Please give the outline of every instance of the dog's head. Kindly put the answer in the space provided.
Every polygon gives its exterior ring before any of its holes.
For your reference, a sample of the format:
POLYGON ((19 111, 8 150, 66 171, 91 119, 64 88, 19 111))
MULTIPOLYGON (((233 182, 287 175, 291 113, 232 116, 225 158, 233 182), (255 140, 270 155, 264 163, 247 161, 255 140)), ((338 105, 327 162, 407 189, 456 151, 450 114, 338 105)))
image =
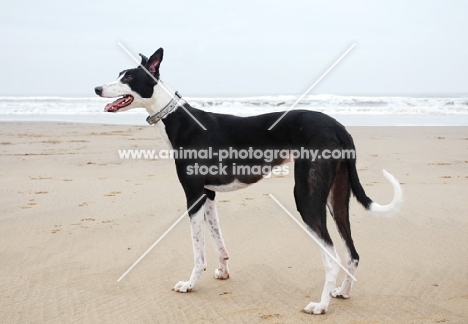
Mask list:
POLYGON ((140 65, 136 68, 125 70, 120 73, 118 79, 115 81, 95 88, 95 93, 101 97, 112 98, 119 97, 115 101, 106 105, 104 111, 109 112, 115 112, 128 110, 134 108, 146 108, 151 104, 154 88, 159 81, 159 69, 163 56, 163 49, 159 48, 149 59, 140 53, 142 59, 140 65))

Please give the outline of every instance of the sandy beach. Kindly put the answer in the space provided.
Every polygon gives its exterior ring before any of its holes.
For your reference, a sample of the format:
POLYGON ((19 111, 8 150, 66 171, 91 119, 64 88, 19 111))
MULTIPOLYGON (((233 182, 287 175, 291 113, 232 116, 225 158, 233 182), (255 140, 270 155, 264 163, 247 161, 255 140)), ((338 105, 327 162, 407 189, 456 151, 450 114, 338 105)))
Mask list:
MULTIPOLYGON (((230 257, 231 279, 224 281, 214 280, 213 275, 217 259, 207 231, 208 268, 191 294, 180 294, 171 290, 178 280, 187 280, 193 265, 193 260, 188 216, 177 226, 121 281, 116 280, 185 212, 185 200, 172 160, 121 160, 117 149, 160 149, 166 146, 154 127, 142 127, 83 124, 2 122, 0 126, 0 279, 0 319, 4 323, 468 323, 468 127, 349 127, 356 144, 360 177, 368 196, 380 203, 387 203, 392 198, 392 188, 380 171, 385 168, 397 177, 406 193, 402 211, 390 218, 377 218, 363 209, 353 198, 351 204, 351 224, 355 243, 361 259, 352 296, 350 300, 332 300, 327 314, 318 317, 300 312, 311 301, 318 301, 323 286, 324 274, 319 248, 275 203, 267 194, 272 194, 299 219, 294 203, 292 174, 268 179, 246 189, 217 195, 220 219, 230 257)), ((343 253, 341 241, 330 218, 329 227, 341 257, 343 253)))

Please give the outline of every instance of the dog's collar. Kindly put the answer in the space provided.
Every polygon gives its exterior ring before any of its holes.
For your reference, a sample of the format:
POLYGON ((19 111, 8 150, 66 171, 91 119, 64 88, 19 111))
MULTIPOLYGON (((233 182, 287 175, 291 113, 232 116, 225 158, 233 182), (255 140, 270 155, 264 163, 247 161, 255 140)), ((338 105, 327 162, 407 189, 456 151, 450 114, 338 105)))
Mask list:
POLYGON ((146 120, 150 125, 156 124, 158 122, 167 115, 174 110, 177 105, 178 101, 182 98, 180 94, 176 91, 174 96, 167 105, 158 112, 153 115, 148 116, 146 120))

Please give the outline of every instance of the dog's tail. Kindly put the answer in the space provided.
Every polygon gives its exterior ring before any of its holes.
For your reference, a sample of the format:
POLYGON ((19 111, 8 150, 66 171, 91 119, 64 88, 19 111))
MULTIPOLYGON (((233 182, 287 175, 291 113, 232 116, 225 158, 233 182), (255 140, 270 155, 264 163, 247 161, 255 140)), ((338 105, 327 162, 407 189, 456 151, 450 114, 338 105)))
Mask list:
MULTIPOLYGON (((383 172, 384 177, 392 184, 394 193, 392 201, 386 205, 381 205, 371 200, 366 194, 360 182, 356 167, 356 159, 355 158, 347 160, 349 178, 352 191, 356 198, 365 208, 367 210, 377 213, 389 216, 400 209, 403 202, 403 191, 399 182, 394 176, 385 170, 383 172)), ((344 128, 338 132, 338 136, 346 149, 351 149, 355 151, 355 147, 352 138, 344 128)))
POLYGON ((371 200, 366 194, 359 180, 356 168, 355 160, 351 161, 348 161, 348 169, 351 187, 352 191, 356 198, 366 209, 371 211, 375 213, 381 213, 385 215, 390 215, 394 212, 398 211, 401 207, 403 200, 403 191, 400 184, 396 178, 391 174, 385 170, 383 170, 383 174, 386 179, 392 184, 393 188, 393 198, 390 203, 385 205, 381 205, 371 200))

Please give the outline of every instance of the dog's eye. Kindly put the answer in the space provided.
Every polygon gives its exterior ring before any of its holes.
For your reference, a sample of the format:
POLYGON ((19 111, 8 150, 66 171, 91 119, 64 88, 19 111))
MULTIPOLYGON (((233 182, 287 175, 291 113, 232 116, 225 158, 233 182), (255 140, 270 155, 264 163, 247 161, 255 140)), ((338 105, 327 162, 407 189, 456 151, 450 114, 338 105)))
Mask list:
POLYGON ((131 81, 132 80, 132 76, 131 75, 127 75, 122 79, 125 81, 131 81))

